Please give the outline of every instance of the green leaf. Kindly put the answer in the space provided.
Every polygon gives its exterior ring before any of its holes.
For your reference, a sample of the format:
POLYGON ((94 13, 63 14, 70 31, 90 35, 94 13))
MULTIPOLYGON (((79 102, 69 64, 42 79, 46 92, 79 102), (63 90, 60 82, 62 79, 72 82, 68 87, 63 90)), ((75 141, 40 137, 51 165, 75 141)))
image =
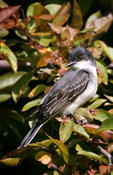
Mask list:
POLYGON ((112 118, 113 118, 113 114, 109 113, 109 112, 102 109, 96 109, 96 110, 94 114, 95 115, 92 115, 94 119, 98 120, 102 122, 105 120, 112 118))
POLYGON ((82 126, 78 124, 74 124, 73 129, 73 131, 78 133, 79 134, 80 134, 86 138, 89 139, 89 135, 88 134, 82 126))
POLYGON ((9 33, 9 31, 7 29, 0 27, 0 37, 4 37, 8 35, 9 33))
POLYGON ((106 164, 108 164, 108 163, 107 159, 102 157, 103 156, 99 156, 99 155, 92 152, 86 151, 81 148, 80 145, 77 144, 76 147, 76 151, 78 151, 78 155, 82 155, 88 157, 90 159, 95 159, 102 162, 106 164))
POLYGON ((59 4, 49 4, 44 7, 50 12, 50 14, 54 17, 58 11, 61 7, 61 5, 59 4))
POLYGON ((95 109, 101 105, 105 102, 106 102, 106 99, 98 99, 95 101, 90 105, 89 106, 90 108, 95 109))
POLYGON ((73 0, 73 4, 72 15, 71 26, 75 28, 81 29, 83 25, 83 20, 81 11, 79 6, 76 0, 73 0))
POLYGON ((22 113, 23 112, 37 105, 40 101, 40 99, 36 99, 36 100, 31 101, 24 105, 22 109, 22 113))
POLYGON ((11 98, 11 94, 0 94, 0 103, 8 100, 11 98))
POLYGON ((48 35, 50 36, 45 36, 41 37, 37 36, 31 36, 31 38, 36 39, 34 40, 40 44, 40 45, 45 46, 49 46, 49 44, 56 41, 56 36, 54 35, 48 35))
POLYGON ((42 14, 49 14, 49 12, 41 3, 37 2, 30 4, 27 10, 27 17, 32 16, 38 16, 42 14))
POLYGON ((91 114, 87 108, 80 107, 80 109, 79 107, 75 113, 76 114, 74 115, 79 114, 88 119, 92 119, 92 115, 91 114))
POLYGON ((103 41, 99 41, 99 40, 95 42, 94 45, 97 46, 99 45, 103 50, 103 51, 108 57, 111 61, 112 63, 113 61, 113 48, 112 47, 108 47, 103 41))
POLYGON ((45 91, 44 90, 47 86, 43 84, 40 84, 38 85, 32 90, 28 96, 28 97, 32 98, 38 96, 41 92, 45 91))
POLYGON ((35 147, 40 148, 47 148, 51 145, 52 141, 49 139, 45 140, 44 140, 40 142, 37 142, 29 144, 29 147, 30 145, 33 149, 33 146, 35 150, 37 148, 35 147))
POLYGON ((18 71, 17 70, 17 59, 15 55, 5 43, 1 42, 0 43, 0 53, 3 57, 3 58, 7 60, 11 67, 14 72, 18 71))
POLYGON ((7 73, 0 76, 0 90, 3 90, 12 86, 26 73, 24 72, 18 72, 14 73, 7 73))
POLYGON ((62 5, 58 12, 57 13, 53 20, 53 23, 57 25, 64 25, 68 20, 70 16, 70 11, 71 5, 69 2, 66 4, 62 5))
POLYGON ((96 60, 97 68, 98 73, 101 78, 103 83, 106 85, 108 84, 108 77, 107 68, 105 64, 102 60, 96 60))
MULTIPOLYGON (((63 156, 65 162, 68 163, 69 159, 69 153, 68 149, 66 145, 60 141, 56 139, 54 139, 51 137, 47 135, 54 144, 57 145, 57 146, 60 150, 62 152, 63 156)), ((58 150, 58 152, 59 152, 59 151, 58 150)))
POLYGON ((105 120, 104 120, 98 130, 97 129, 98 132, 106 130, 112 130, 113 128, 113 116, 112 118, 105 120))
POLYGON ((15 167, 15 166, 19 165, 20 161, 20 157, 15 158, 17 157, 13 158, 6 158, 0 159, 0 162, 4 164, 4 165, 11 166, 15 167))
POLYGON ((59 131, 60 140, 64 143, 69 139, 72 133, 72 132, 74 121, 70 119, 69 119, 64 123, 65 124, 61 123, 59 131))
POLYGON ((34 70, 32 71, 28 73, 27 73, 20 78, 13 87, 12 92, 12 96, 15 102, 17 102, 17 101, 22 94, 23 94, 23 90, 25 89, 32 78, 34 74, 34 71, 36 70, 34 70))

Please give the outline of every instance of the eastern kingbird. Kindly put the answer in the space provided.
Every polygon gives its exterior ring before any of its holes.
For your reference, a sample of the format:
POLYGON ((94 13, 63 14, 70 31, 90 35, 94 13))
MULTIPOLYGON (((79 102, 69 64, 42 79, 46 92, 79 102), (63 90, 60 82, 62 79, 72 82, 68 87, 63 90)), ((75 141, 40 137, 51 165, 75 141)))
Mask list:
POLYGON ((27 146, 32 140, 40 129, 47 121, 53 117, 58 114, 65 115, 65 116, 70 114, 74 116, 74 113, 79 107, 85 103, 91 98, 94 96, 97 90, 97 76, 96 65, 95 60, 90 52, 83 47, 78 47, 72 49, 69 55, 69 62, 66 66, 66 67, 71 66, 68 70, 62 77, 61 79, 56 82, 46 95, 41 102, 39 106, 39 108, 35 113, 37 112, 37 117, 34 122, 33 126, 26 136, 25 136, 20 145, 19 148, 27 146))

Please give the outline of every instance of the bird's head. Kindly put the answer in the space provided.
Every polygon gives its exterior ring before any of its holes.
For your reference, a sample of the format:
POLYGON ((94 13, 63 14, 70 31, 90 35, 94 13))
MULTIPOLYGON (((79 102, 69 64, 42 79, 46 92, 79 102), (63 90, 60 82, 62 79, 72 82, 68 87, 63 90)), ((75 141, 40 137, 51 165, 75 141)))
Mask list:
POLYGON ((78 62, 87 61, 85 62, 90 61, 91 63, 95 63, 95 61, 91 53, 83 47, 75 47, 77 48, 73 48, 69 54, 68 61, 69 59, 69 63, 65 66, 68 67, 78 63, 78 62))

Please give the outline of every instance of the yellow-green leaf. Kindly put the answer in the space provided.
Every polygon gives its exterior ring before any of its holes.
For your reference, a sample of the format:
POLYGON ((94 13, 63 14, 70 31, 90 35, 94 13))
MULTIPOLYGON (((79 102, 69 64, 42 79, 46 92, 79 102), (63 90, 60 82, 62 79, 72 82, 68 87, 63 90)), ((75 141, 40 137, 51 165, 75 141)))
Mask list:
POLYGON ((14 72, 18 71, 17 70, 17 59, 15 55, 10 49, 4 42, 0 42, 0 56, 7 60, 11 67, 14 72))
POLYGON ((31 101, 24 105, 22 109, 23 112, 37 105, 40 101, 40 99, 36 99, 36 100, 31 101))
POLYGON ((82 155, 88 157, 90 159, 95 159, 99 161, 101 161, 106 164, 108 163, 107 159, 102 157, 102 156, 99 155, 95 153, 84 150, 80 147, 81 146, 77 144, 76 147, 76 151, 78 151, 78 155, 82 155))
POLYGON ((113 48, 108 46, 102 41, 97 41, 93 44, 96 46, 100 46, 103 50, 103 52, 107 55, 109 59, 113 62, 113 48))
POLYGON ((102 60, 96 60, 97 70, 97 71, 99 75, 102 80, 102 81, 106 86, 108 83, 108 77, 107 68, 105 64, 102 60))
POLYGON ((103 121, 102 124, 97 131, 100 132, 101 131, 108 130, 112 130, 113 128, 113 118, 109 118, 109 119, 103 121))
POLYGON ((30 4, 27 10, 27 17, 32 16, 38 16, 42 14, 49 14, 49 12, 41 3, 37 2, 30 4))
POLYGON ((47 86, 43 84, 41 84, 37 85, 29 94, 28 97, 33 98, 31 97, 35 97, 40 94, 40 93, 44 91, 44 90, 47 86))
POLYGON ((72 13, 72 17, 71 26, 75 28, 81 29, 83 25, 83 20, 81 11, 79 6, 76 0, 73 0, 73 6, 72 13))
POLYGON ((85 137, 88 139, 89 139, 89 135, 88 134, 82 126, 78 124, 74 124, 73 129, 74 132, 76 132, 85 137))
POLYGON ((60 140, 64 143, 69 139, 72 133, 72 132, 74 121, 70 119, 69 119, 64 123, 65 124, 61 123, 59 131, 60 140))

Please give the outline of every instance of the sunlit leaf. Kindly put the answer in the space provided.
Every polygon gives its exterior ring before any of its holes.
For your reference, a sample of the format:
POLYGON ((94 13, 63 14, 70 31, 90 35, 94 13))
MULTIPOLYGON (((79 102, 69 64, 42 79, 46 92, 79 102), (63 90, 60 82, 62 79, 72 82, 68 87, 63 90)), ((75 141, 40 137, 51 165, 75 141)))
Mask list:
POLYGON ((29 146, 30 146, 35 149, 38 148, 47 148, 51 145, 52 141, 49 139, 45 140, 44 140, 40 142, 37 142, 29 144, 29 146))
POLYGON ((8 7, 8 3, 7 5, 3 0, 0 0, 0 8, 3 8, 8 7))
POLYGON ((98 130, 99 133, 101 131, 113 129, 113 117, 109 119, 103 121, 99 129, 98 130))
POLYGON ((46 47, 50 45, 49 44, 56 41, 56 36, 52 35, 51 36, 49 32, 49 35, 41 37, 37 36, 33 36, 32 34, 31 38, 35 39, 35 41, 39 43, 41 45, 46 47))
POLYGON ((12 96, 15 102, 17 102, 17 101, 22 94, 24 89, 25 89, 25 86, 26 88, 28 84, 32 78, 34 74, 34 70, 32 71, 28 73, 27 73, 20 78, 13 87, 12 92, 12 96))
POLYGON ((107 68, 103 61, 101 60, 96 60, 97 67, 97 71, 99 75, 102 80, 102 81, 106 86, 108 83, 108 77, 107 68))
POLYGON ((35 154, 35 160, 37 160, 41 162, 42 164, 46 165, 50 163, 52 159, 51 156, 51 154, 45 151, 39 151, 39 152, 35 154))
POLYGON ((0 162, 8 166, 13 166, 14 167, 18 165, 19 165, 20 161, 20 157, 15 158, 17 157, 13 158, 8 158, 0 159, 0 162))
POLYGON ((26 73, 24 72, 18 72, 14 73, 7 73, 0 76, 0 90, 3 90, 12 86, 26 73))
POLYGON ((92 28, 90 27, 91 23, 92 22, 96 19, 100 17, 101 17, 101 13, 100 10, 94 13, 90 16, 89 17, 86 22, 85 27, 86 28, 92 28))
POLYGON ((105 120, 112 118, 113 118, 113 115, 109 112, 105 110, 101 109, 96 109, 95 113, 92 115, 94 119, 98 120, 102 122, 105 120))
POLYGON ((73 129, 73 131, 78 133, 79 134, 83 136, 87 139, 89 139, 89 135, 88 134, 82 126, 78 124, 74 124, 73 129))
POLYGON ((98 47, 99 45, 103 50, 103 52, 107 55, 109 59, 113 62, 113 48, 112 47, 108 47, 103 41, 97 41, 93 44, 96 44, 94 45, 98 47))
POLYGON ((92 119, 92 115, 87 108, 85 108, 81 107, 77 109, 75 113, 75 117, 77 113, 87 118, 88 119, 92 119))
POLYGON ((37 105, 40 101, 40 99, 36 99, 36 100, 31 101, 24 105, 22 109, 23 112, 37 105))
POLYGON ((102 17, 98 17, 101 15, 99 11, 95 13, 88 19, 88 20, 86 24, 86 28, 94 28, 94 30, 97 34, 107 31, 111 24, 113 20, 113 17, 111 13, 106 16, 102 17))
POLYGON ((44 7, 47 9, 48 9, 48 10, 53 17, 55 16, 58 11, 61 7, 61 5, 59 4, 48 4, 44 7))
POLYGON ((39 61, 37 63, 37 67, 44 67, 48 65, 50 63, 55 63, 55 60, 53 56, 50 52, 45 52, 47 53, 42 54, 39 61))
POLYGON ((11 94, 0 94, 0 103, 8 100, 11 98, 11 94))
POLYGON ((32 16, 39 16, 41 14, 49 14, 49 12, 41 3, 37 2, 30 4, 27 10, 27 17, 32 16))
POLYGON ((69 2, 68 3, 61 6, 61 7, 55 16, 53 20, 53 23, 58 25, 62 25, 66 23, 70 16, 70 10, 71 6, 69 2))
POLYGON ((95 109, 101 105, 105 102, 106 102, 106 99, 98 99, 95 101, 90 105, 89 106, 90 108, 95 109))
POLYGON ((111 96, 104 94, 105 97, 112 102, 113 102, 113 96, 111 96))
POLYGON ((78 29, 81 29, 83 24, 83 20, 81 11, 79 6, 76 0, 73 0, 73 5, 72 9, 73 7, 72 11, 72 15, 71 26, 78 29))
POLYGON ((71 136, 73 127, 74 121, 70 119, 66 120, 68 121, 65 121, 64 125, 63 123, 61 123, 59 131, 60 140, 65 143, 70 137, 71 136))
POLYGON ((0 22, 1 22, 6 19, 8 18, 17 11, 20 7, 20 5, 17 6, 7 7, 0 10, 0 22))
POLYGON ((4 37, 8 35, 9 33, 9 31, 7 29, 0 27, 0 37, 4 37))
POLYGON ((37 85, 29 94, 28 97, 32 98, 37 96, 42 92, 43 92, 46 87, 46 85, 42 84, 37 85))
POLYGON ((0 43, 0 56, 7 60, 11 67, 14 72, 18 71, 17 70, 17 59, 15 55, 5 43, 1 42, 0 43))
POLYGON ((98 154, 84 150, 80 147, 81 146, 77 144, 76 147, 76 151, 78 151, 78 155, 82 155, 88 157, 90 159, 96 159, 96 160, 104 162, 106 165, 108 163, 107 159, 102 157, 103 156, 99 156, 98 154))

